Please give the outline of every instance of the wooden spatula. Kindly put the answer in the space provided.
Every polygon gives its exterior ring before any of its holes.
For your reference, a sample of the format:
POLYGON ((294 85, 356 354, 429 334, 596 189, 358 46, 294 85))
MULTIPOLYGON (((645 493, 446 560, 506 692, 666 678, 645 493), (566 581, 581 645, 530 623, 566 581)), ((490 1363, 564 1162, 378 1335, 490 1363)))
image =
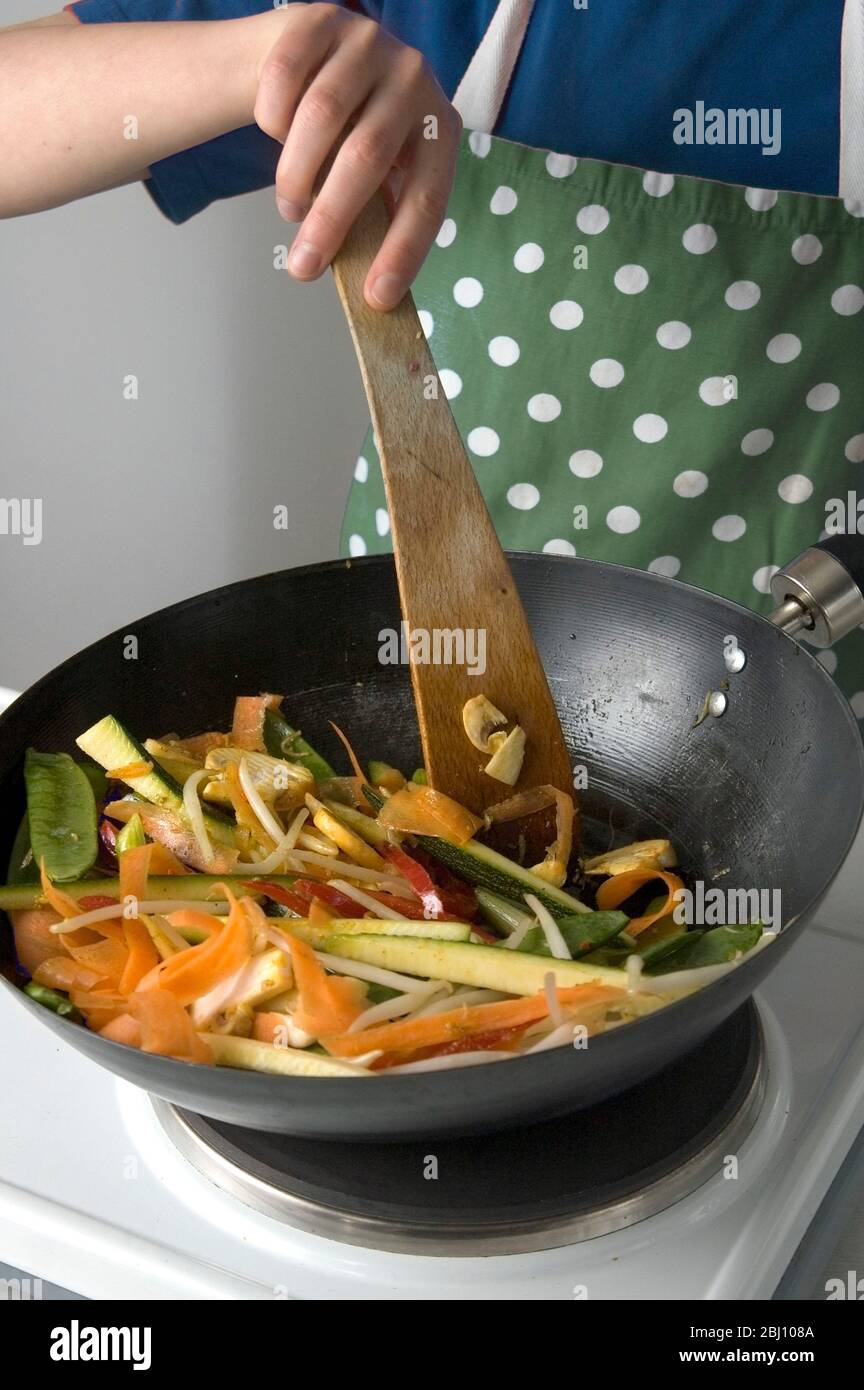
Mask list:
POLYGON ((488 757, 473 748, 462 727, 462 709, 467 699, 482 694, 525 731, 527 742, 523 767, 514 791, 546 783, 572 794, 572 772, 560 724, 521 601, 451 413, 410 294, 390 313, 373 312, 365 303, 362 286, 389 224, 384 199, 376 196, 353 227, 332 267, 361 368, 383 472, 403 615, 409 634, 429 633, 437 631, 485 633, 485 671, 472 675, 464 664, 410 663, 425 764, 430 784, 478 812, 512 794, 509 787, 481 770, 488 757))

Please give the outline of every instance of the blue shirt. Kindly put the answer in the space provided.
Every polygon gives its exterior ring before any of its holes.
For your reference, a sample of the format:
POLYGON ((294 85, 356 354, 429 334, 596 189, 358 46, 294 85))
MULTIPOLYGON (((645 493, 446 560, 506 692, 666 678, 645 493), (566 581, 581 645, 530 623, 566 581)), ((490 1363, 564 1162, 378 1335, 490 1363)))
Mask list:
MULTIPOLYGON (((654 0, 588 0, 588 9, 578 9, 568 0, 537 0, 496 133, 512 141, 571 154, 751 186, 786 188, 819 194, 838 193, 840 35, 844 0, 654 0), (781 113, 779 152, 766 156, 758 144, 676 143, 674 113, 684 107, 695 112, 699 101, 708 109, 763 108, 781 113)), ((215 200, 265 186, 273 182, 279 147, 255 127, 247 127, 154 164, 149 189, 164 213, 180 223, 215 200)), ((497 0, 350 0, 350 5, 381 21, 394 35, 424 52, 446 93, 451 97, 495 10, 497 0)), ((78 0, 68 7, 84 22, 237 18, 271 9, 270 0, 78 0)))

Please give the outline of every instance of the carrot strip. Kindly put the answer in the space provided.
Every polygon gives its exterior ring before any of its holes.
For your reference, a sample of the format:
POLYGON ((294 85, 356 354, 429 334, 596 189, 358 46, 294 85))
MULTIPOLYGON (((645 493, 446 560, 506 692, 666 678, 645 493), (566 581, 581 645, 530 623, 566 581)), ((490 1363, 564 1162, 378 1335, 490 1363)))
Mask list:
POLYGON ((81 908, 75 900, 54 885, 49 878, 45 869, 44 858, 40 866, 40 878, 43 895, 48 904, 65 920, 72 918, 81 914, 81 908))
MULTIPOLYGON (((546 1016, 549 1010, 546 996, 544 991, 533 996, 487 1004, 461 1007, 434 1015, 382 1025, 344 1036, 321 1037, 321 1043, 334 1055, 348 1057, 379 1049, 388 1052, 404 1052, 444 1042, 456 1041, 472 1034, 485 1033, 493 1029, 525 1026, 546 1016)), ((601 985, 587 984, 557 989, 557 996, 562 1005, 579 1005, 595 1002, 612 1002, 622 997, 626 992, 601 985)))
POLYGON ((151 851, 149 866, 149 873, 153 875, 161 875, 174 876, 185 875, 193 871, 185 866, 170 848, 158 842, 154 842, 149 847, 151 851))
POLYGON ((229 762, 225 769, 227 791, 239 825, 253 832, 259 840, 265 836, 257 816, 251 806, 241 784, 239 764, 235 762, 229 762))
POLYGON ((368 785, 369 780, 362 768, 350 742, 342 730, 333 721, 329 721, 332 728, 347 752, 355 777, 361 785, 368 785))
POLYGON ((65 991, 75 988, 83 990, 91 990, 104 978, 103 974, 75 961, 67 955, 51 957, 41 962, 33 972, 33 979, 38 983, 54 989, 65 991))
MULTIPOLYGON (((362 987, 358 981, 335 976, 328 976, 311 947, 287 933, 290 942, 292 963, 299 999, 293 1018, 298 1027, 315 1036, 325 1033, 342 1034, 363 1010, 365 1003, 362 987)), ((364 1047, 360 1051, 370 1050, 364 1047)))
POLYGON ((207 754, 214 748, 227 746, 230 740, 227 734, 216 732, 207 732, 185 739, 171 740, 174 747, 185 752, 194 757, 204 760, 207 754))
POLYGON ((194 1029, 190 1016, 174 994, 158 988, 134 993, 130 998, 128 1012, 139 1025, 141 1035, 140 1046, 142 1051, 202 1063, 213 1063, 212 1053, 194 1029))
POLYGON ((483 824, 481 819, 452 798, 427 786, 414 786, 411 790, 407 786, 387 799, 377 816, 379 825, 408 833, 425 834, 443 837, 452 843, 460 845, 468 841, 483 824))
POLYGON ((109 780, 127 781, 146 776, 153 771, 154 764, 148 760, 138 760, 129 764, 107 771, 106 775, 109 780))
POLYGON ((98 1031, 116 1018, 128 1011, 127 998, 111 988, 97 990, 85 991, 74 989, 69 990, 69 999, 80 1011, 91 1029, 98 1031))
POLYGON ((202 932, 206 937, 210 937, 218 933, 222 926, 222 919, 201 911, 189 908, 175 910, 165 916, 170 925, 182 932, 185 929, 191 929, 202 932))
POLYGON ((123 925, 127 950, 127 960, 119 981, 119 991, 124 994, 130 994, 148 973, 159 964, 160 958, 151 936, 143 922, 137 918, 124 920, 123 925))
POLYGON ((113 987, 119 987, 119 983, 128 962, 129 954, 127 946, 109 938, 98 942, 81 946, 72 946, 68 948, 71 955, 77 963, 90 970, 98 972, 100 979, 113 987))
POLYGON ((265 752, 263 732, 266 709, 278 709, 283 699, 281 695, 263 694, 259 696, 241 696, 236 698, 235 702, 231 738, 233 745, 251 751, 265 752))
POLYGON ((131 1046, 141 1048, 141 1026, 131 1014, 125 1013, 119 1015, 99 1029, 100 1036, 131 1046))
POLYGON ((254 1014, 251 1035, 253 1039, 275 1045, 285 1045, 287 1021, 286 1015, 275 1012, 258 1012, 254 1014))
POLYGON ((120 896, 123 901, 131 897, 137 902, 146 901, 148 880, 153 845, 149 843, 144 845, 132 847, 126 850, 119 857, 120 896))
POLYGON ((677 894, 684 890, 684 882, 676 875, 657 868, 642 867, 623 872, 607 879, 601 884, 596 893, 596 905, 601 910, 614 909, 624 902, 640 887, 656 879, 662 880, 667 890, 667 898, 657 911, 629 920, 626 930, 632 936, 636 936, 671 911, 675 904, 677 894))
POLYGON ((251 959, 253 944, 253 920, 248 899, 235 899, 228 888, 222 884, 232 908, 222 929, 200 944, 179 952, 145 975, 137 987, 136 994, 155 988, 172 995, 183 1006, 190 1004, 243 967, 251 959))
POLYGON ((496 1050, 512 1050, 529 1024, 521 1024, 516 1026, 495 1029, 482 1033, 476 1033, 448 1043, 429 1046, 407 1054, 398 1052, 386 1053, 369 1064, 369 1069, 375 1071, 381 1070, 410 1061, 418 1061, 433 1057, 451 1055, 467 1051, 496 1050))

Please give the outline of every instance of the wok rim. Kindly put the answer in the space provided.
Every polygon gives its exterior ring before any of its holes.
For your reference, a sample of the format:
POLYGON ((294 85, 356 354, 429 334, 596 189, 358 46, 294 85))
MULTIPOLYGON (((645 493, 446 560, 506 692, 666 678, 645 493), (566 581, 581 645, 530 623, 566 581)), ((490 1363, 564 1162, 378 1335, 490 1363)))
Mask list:
MULTIPOLYGON (((639 583, 662 589, 685 590, 712 604, 764 626, 778 641, 789 643, 819 672, 818 679, 841 708, 854 745, 859 775, 858 802, 850 832, 831 872, 797 914, 780 928, 775 943, 738 962, 735 970, 652 1013, 592 1039, 592 1049, 623 1045, 615 1040, 641 1028, 643 1036, 669 1022, 670 1028, 697 996, 713 991, 715 998, 745 971, 751 973, 763 956, 785 942, 778 955, 791 945, 791 934, 806 925, 833 884, 848 857, 864 816, 864 737, 853 709, 820 662, 804 645, 771 623, 768 618, 741 604, 679 580, 629 566, 577 556, 564 556, 522 551, 506 551, 508 562, 587 567, 599 571, 614 569, 625 573, 639 583)), ((357 567, 395 569, 394 555, 389 552, 377 555, 331 559, 248 577, 196 594, 124 624, 66 658, 22 692, 0 716, 0 734, 20 713, 16 708, 28 697, 37 695, 64 672, 83 663, 101 647, 136 626, 157 621, 215 599, 222 600, 251 585, 276 583, 288 575, 306 576, 357 567)), ((331 1086, 336 1102, 344 1087, 355 1088, 357 1077, 308 1077, 272 1074, 225 1066, 216 1068, 221 1077, 233 1073, 237 1079, 226 1086, 243 1087, 250 1101, 271 1099, 274 1086, 331 1086)), ((51 1027, 60 1036, 66 1035, 63 1026, 84 1030, 91 1046, 119 1059, 120 1065, 108 1069, 123 1076, 122 1058, 129 1053, 146 1056, 170 1080, 182 1087, 201 1072, 201 1065, 155 1054, 141 1054, 139 1049, 105 1038, 81 1025, 55 1015, 51 1027)), ((458 1068, 389 1077, 386 1095, 398 1102, 398 1085, 413 1090, 419 1076, 424 1087, 434 1087, 436 1100, 453 1086, 452 1071, 474 1071, 458 1068)), ((526 1078, 528 1066, 545 1062, 548 1053, 508 1057, 504 1075, 526 1078)), ((46 1023, 44 1007, 29 998, 19 984, 0 975, 0 983, 18 996, 21 1004, 46 1023)), ((548 1050, 557 1054, 570 1050, 563 1047, 548 1050)), ((479 1069, 488 1077, 489 1070, 484 1066, 479 1069)), ((752 986, 743 998, 752 997, 752 986)))

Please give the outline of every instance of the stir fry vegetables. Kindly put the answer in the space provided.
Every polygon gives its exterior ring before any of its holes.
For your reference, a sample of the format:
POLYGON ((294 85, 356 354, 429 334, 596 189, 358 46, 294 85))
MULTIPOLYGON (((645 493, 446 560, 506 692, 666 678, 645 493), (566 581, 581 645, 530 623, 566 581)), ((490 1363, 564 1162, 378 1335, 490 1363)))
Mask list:
MULTIPOLYGON (((380 759, 364 770, 341 730, 352 772, 340 776, 285 718, 278 695, 239 696, 229 728, 184 738, 169 733, 141 741, 111 714, 78 737, 82 757, 28 750, 25 765, 27 812, 16 838, 0 905, 12 920, 18 960, 30 999, 116 1043, 192 1063, 236 1067, 283 1075, 351 1077, 446 1069, 522 1056, 617 1028, 693 991, 772 938, 758 924, 701 930, 678 922, 675 906, 684 887, 669 840, 641 841, 574 863, 574 803, 554 787, 541 787, 511 795, 480 817, 430 786, 422 768, 409 776, 380 759), (554 809, 555 822, 544 860, 527 868, 497 852, 483 838, 491 826, 554 809)), ((506 717, 480 696, 464 712, 465 733, 492 761, 510 747, 506 717)))

